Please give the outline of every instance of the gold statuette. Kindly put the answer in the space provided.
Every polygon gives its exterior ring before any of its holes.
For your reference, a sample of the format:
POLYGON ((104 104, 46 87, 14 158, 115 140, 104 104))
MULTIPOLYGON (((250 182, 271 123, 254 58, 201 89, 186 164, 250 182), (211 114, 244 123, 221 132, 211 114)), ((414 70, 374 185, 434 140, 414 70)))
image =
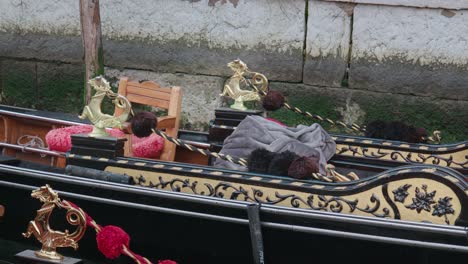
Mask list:
POLYGON ((234 73, 225 83, 223 91, 221 96, 226 96, 231 98, 235 100, 234 104, 229 107, 239 110, 246 110, 248 109, 244 106, 244 102, 249 101, 260 101, 260 96, 259 91, 267 92, 268 88, 268 79, 262 74, 250 71, 245 63, 238 59, 231 62, 227 65, 234 73), (246 79, 244 76, 246 74, 251 75, 251 80, 246 79), (254 90, 247 90, 241 88, 252 87, 258 91, 254 90))
POLYGON ((41 250, 35 252, 36 256, 42 258, 53 260, 62 260, 64 257, 56 252, 56 247, 72 247, 76 250, 78 247, 78 242, 83 236, 86 230, 86 222, 85 217, 79 210, 63 204, 55 191, 47 185, 34 190, 31 195, 34 198, 38 199, 44 204, 37 212, 35 219, 29 222, 27 229, 23 236, 28 238, 32 235, 34 235, 38 241, 42 243, 42 247, 41 250), (67 229, 63 232, 52 230, 49 225, 49 218, 55 207, 61 208, 67 210, 66 216, 67 222, 78 227, 71 235, 67 229))
POLYGON ((103 77, 99 76, 87 81, 96 92, 92 97, 88 105, 86 105, 82 113, 78 118, 83 119, 88 118, 93 125, 93 131, 88 135, 93 137, 100 136, 108 136, 108 134, 105 130, 105 128, 112 128, 116 127, 122 129, 123 123, 128 119, 131 109, 131 104, 127 98, 112 91, 109 83, 103 77), (110 115, 102 113, 101 108, 102 100, 107 97, 110 98, 115 105, 123 110, 123 112, 120 116, 110 115))

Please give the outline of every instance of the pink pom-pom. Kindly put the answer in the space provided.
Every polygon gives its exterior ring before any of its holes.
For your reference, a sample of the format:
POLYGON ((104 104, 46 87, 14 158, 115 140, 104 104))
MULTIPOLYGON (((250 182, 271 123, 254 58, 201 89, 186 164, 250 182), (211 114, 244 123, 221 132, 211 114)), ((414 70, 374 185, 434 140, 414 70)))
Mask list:
POLYGON ((116 226, 109 225, 102 228, 100 232, 98 233, 96 238, 99 251, 104 254, 107 258, 112 259, 116 259, 122 254, 123 250, 123 246, 129 247, 129 243, 130 239, 128 234, 120 228, 116 226))
MULTIPOLYGON (((70 151, 72 146, 71 141, 71 135, 76 134, 88 134, 92 132, 94 126, 88 125, 76 125, 78 126, 73 126, 55 129, 48 132, 45 137, 48 146, 50 150, 57 151, 65 152, 70 151)), ((105 129, 112 137, 125 137, 125 133, 117 129, 105 129)))
POLYGON ((66 152, 70 150, 72 146, 71 141, 71 134, 86 134, 90 133, 93 129, 91 125, 80 125, 78 126, 73 126, 62 128, 54 129, 48 132, 45 137, 48 146, 50 150, 57 151, 66 152))
POLYGON ((134 135, 132 137, 132 148, 133 156, 137 157, 148 158, 159 158, 164 147, 164 139, 154 133, 147 137, 141 138, 134 135))

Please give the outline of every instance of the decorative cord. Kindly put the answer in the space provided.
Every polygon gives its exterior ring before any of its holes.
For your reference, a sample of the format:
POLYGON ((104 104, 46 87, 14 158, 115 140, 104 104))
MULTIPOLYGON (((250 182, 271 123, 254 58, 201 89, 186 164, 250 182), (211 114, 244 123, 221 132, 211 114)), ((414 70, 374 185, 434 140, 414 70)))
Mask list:
MULTIPOLYGON (((320 121, 324 121, 336 126, 340 126, 354 131, 359 132, 366 133, 366 127, 354 123, 350 124, 347 124, 341 121, 337 120, 335 121, 328 118, 325 118, 319 115, 310 113, 310 112, 302 110, 296 107, 292 106, 289 103, 285 102, 281 105, 286 109, 294 112, 320 121)), ((422 139, 438 144, 439 144, 441 140, 441 133, 438 129, 432 132, 432 136, 427 137, 422 139)), ((266 92, 257 88, 249 79, 245 79, 249 86, 262 96, 266 96, 267 94, 266 92)))
MULTIPOLYGON (((174 138, 169 136, 165 133, 161 131, 156 129, 152 129, 153 133, 157 134, 166 140, 179 146, 187 149, 193 152, 197 152, 201 154, 206 156, 210 156, 224 160, 246 167, 249 165, 247 159, 234 157, 220 153, 215 152, 211 152, 207 150, 201 149, 191 145, 182 140, 174 138)), ((354 180, 358 179, 358 177, 353 175, 348 177, 342 175, 336 172, 334 167, 327 167, 327 172, 329 172, 330 176, 326 176, 319 173, 312 173, 312 177, 317 180, 329 182, 338 182, 354 180)))
MULTIPOLYGON (((133 259, 137 264, 153 264, 148 259, 133 252, 129 247, 129 238, 127 234, 121 228, 114 226, 107 226, 103 227, 98 224, 85 212, 79 207, 73 203, 65 200, 63 200, 62 203, 79 211, 85 216, 87 226, 93 227, 97 234, 97 238, 98 246, 99 250, 107 257, 113 259, 118 257, 122 253, 133 259), (98 235, 103 234, 100 232, 105 232, 110 235, 107 236, 105 241, 100 240, 98 235), (103 243, 104 245, 98 244, 103 243)), ((169 260, 163 260, 158 263, 176 264, 176 262, 169 260)))
POLYGON ((208 156, 210 156, 221 159, 240 165, 244 167, 247 167, 248 161, 244 158, 239 158, 224 154, 215 152, 213 152, 195 147, 184 141, 179 139, 174 138, 169 136, 165 133, 161 131, 156 129, 152 129, 153 133, 154 133, 164 138, 164 139, 177 145, 185 148, 193 152, 198 152, 203 155, 208 156))

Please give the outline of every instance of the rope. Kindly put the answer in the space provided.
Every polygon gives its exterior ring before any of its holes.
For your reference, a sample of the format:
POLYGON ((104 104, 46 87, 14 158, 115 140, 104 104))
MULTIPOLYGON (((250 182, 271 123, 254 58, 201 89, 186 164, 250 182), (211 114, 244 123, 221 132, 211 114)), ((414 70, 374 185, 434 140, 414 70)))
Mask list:
MULTIPOLYGON (((246 167, 248 166, 248 161, 244 158, 240 158, 234 157, 220 153, 214 152, 210 152, 210 151, 198 148, 187 143, 182 140, 171 137, 166 134, 160 130, 152 129, 153 133, 157 134, 166 140, 179 146, 187 149, 193 152, 197 152, 201 154, 206 156, 210 156, 224 160, 246 167)), ((329 182, 340 181, 344 181, 336 177, 330 177, 323 175, 319 173, 312 173, 312 177, 317 180, 329 182)))
MULTIPOLYGON (((62 203, 79 211, 85 216, 87 225, 90 226, 95 229, 96 234, 97 233, 101 232, 102 228, 102 226, 101 226, 94 221, 90 216, 79 207, 73 203, 63 199, 62 203)), ((137 264, 152 264, 152 262, 148 260, 148 259, 137 254, 130 250, 126 245, 122 245, 122 253, 123 253, 134 260, 137 264)))
MULTIPOLYGON (((310 113, 311 112, 301 110, 301 109, 292 106, 286 102, 282 106, 286 109, 294 112, 323 122, 327 122, 331 124, 336 126, 340 126, 354 131, 359 132, 366 133, 366 128, 355 123, 349 124, 344 123, 338 120, 335 121, 328 118, 325 118, 319 115, 310 113)), ((435 130, 432 135, 424 139, 430 142, 434 143, 439 144, 441 140, 441 133, 439 130, 435 130)), ((266 96, 268 94, 264 91, 260 90, 254 85, 252 83, 249 79, 246 79, 247 83, 258 93, 262 96, 266 96)))
MULTIPOLYGON (((21 146, 23 147, 22 152, 26 152, 25 149, 27 147, 36 148, 40 149, 47 150, 47 147, 45 147, 45 144, 43 140, 38 136, 27 135, 23 135, 17 139, 17 145, 21 146), (26 139, 30 140, 24 143, 22 143, 20 142, 24 140, 22 139, 26 139)), ((47 156, 46 154, 41 154, 39 155, 43 158, 47 156)))
MULTIPOLYGON (((296 107, 294 107, 285 102, 282 106, 286 109, 300 114, 320 121, 324 121, 336 126, 337 125, 353 130, 357 132, 366 132, 365 128, 353 123, 353 124, 349 125, 344 123, 341 121, 334 121, 328 118, 321 117, 320 115, 309 113, 311 112, 305 111, 304 111, 296 107)), ((251 87, 258 93, 262 96, 266 96, 267 94, 265 91, 259 90, 255 85, 254 86, 250 80, 246 79, 250 87, 251 87)))
POLYGON ((213 152, 203 149, 198 148, 189 144, 182 140, 171 137, 159 130, 152 129, 153 133, 154 133, 162 137, 166 140, 177 145, 178 146, 185 148, 193 152, 197 152, 203 155, 217 158, 229 161, 230 162, 246 167, 248 166, 248 161, 244 158, 239 158, 224 154, 215 152, 213 152))

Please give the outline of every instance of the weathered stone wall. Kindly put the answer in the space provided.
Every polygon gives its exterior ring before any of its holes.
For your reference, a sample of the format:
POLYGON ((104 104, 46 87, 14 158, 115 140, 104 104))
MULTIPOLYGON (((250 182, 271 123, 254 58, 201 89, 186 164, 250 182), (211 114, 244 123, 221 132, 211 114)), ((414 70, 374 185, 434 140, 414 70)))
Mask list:
MULTIPOLYGON (((225 79, 230 73, 226 63, 239 57, 254 70, 265 73, 273 82, 272 87, 283 87, 290 97, 312 111, 326 114, 349 121, 365 122, 374 118, 399 118, 433 127, 443 122, 441 129, 453 127, 458 138, 468 135, 468 3, 463 0, 445 1, 437 0, 157 0, 110 1, 100 0, 106 73, 111 78, 125 75, 138 79, 154 80, 168 86, 175 85, 183 87, 184 95, 183 103, 185 127, 202 129, 213 116, 213 111, 220 103, 219 95, 225 79), (379 115, 381 105, 387 106, 385 114, 379 115), (456 118, 441 118, 441 112, 456 118), (382 102, 391 102, 399 108, 389 106, 382 102)), ((5 103, 42 109, 79 112, 82 105, 83 73, 78 1, 74 0, 53 1, 49 0, 0 0, 0 77, 1 101, 5 103), (70 103, 63 105, 64 96, 70 103)), ((300 122, 304 121, 284 113, 284 117, 300 122)))

